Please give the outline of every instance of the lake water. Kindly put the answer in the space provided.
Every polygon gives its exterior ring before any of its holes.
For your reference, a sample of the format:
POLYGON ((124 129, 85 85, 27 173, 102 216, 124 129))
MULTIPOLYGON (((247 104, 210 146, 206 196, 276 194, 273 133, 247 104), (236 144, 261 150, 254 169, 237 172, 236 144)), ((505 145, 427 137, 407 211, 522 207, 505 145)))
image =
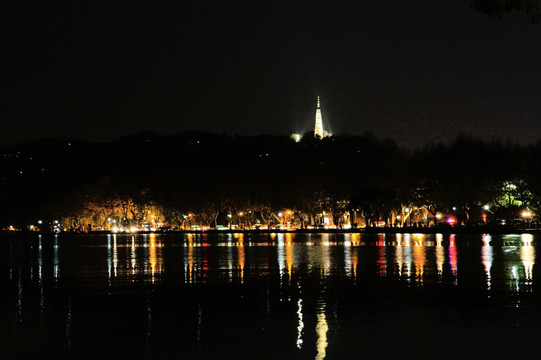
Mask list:
POLYGON ((254 358, 258 359, 431 358, 537 358, 541 326, 541 280, 537 264, 541 239, 539 235, 494 235, 350 234, 96 235, 41 235, 5 234, 0 237, 1 294, 0 321, 0 359, 69 357, 74 358, 254 358))

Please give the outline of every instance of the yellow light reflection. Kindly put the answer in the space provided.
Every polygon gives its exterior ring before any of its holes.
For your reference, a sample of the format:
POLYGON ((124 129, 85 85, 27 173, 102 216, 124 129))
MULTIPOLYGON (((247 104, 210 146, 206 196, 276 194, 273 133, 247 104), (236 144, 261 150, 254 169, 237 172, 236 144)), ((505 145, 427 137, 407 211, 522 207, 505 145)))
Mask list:
POLYGON ((443 238, 442 234, 436 234, 436 263, 438 278, 438 282, 441 282, 443 277, 443 266, 445 261, 444 248, 442 245, 442 238, 443 238))
POLYGON ((352 247, 353 246, 358 246, 360 245, 360 241, 361 237, 360 233, 354 233, 352 234, 350 239, 352 247))
POLYGON ((411 236, 414 242, 414 246, 423 246, 426 238, 426 235, 424 234, 412 234, 411 236))
POLYGON ((423 241, 419 239, 414 240, 415 245, 413 248, 413 263, 415 270, 415 279, 418 284, 422 285, 423 283, 424 267, 426 259, 426 253, 425 248, 423 245, 423 241))
POLYGON ((188 266, 186 271, 187 275, 184 280, 189 284, 191 284, 195 282, 194 260, 194 238, 193 234, 188 234, 187 237, 187 262, 188 266))
POLYGON ((156 249, 156 235, 154 234, 150 234, 150 238, 149 245, 150 246, 149 251, 149 261, 151 269, 151 275, 152 283, 154 283, 155 279, 155 270, 157 262, 156 249))
POLYGON ((327 337, 327 333, 329 329, 327 324, 325 311, 326 309, 326 302, 322 299, 318 301, 316 332, 318 338, 316 344, 317 351, 316 360, 321 360, 325 358, 326 354, 326 349, 328 345, 327 337))
POLYGON ((522 242, 521 251, 521 255, 520 253, 522 263, 524 267, 525 277, 525 285, 530 286, 533 284, 533 267, 535 263, 535 250, 532 245, 533 235, 529 234, 522 234, 521 237, 522 242))
POLYGON ((244 234, 240 234, 242 235, 238 238, 237 246, 238 244, 238 264, 240 272, 240 278, 241 284, 244 283, 244 277, 245 259, 244 238, 244 234))
POLYGON ((286 237, 286 242, 285 253, 286 261, 288 276, 288 283, 291 283, 292 274, 293 270, 293 250, 294 252, 292 241, 292 235, 288 233, 284 236, 286 237))

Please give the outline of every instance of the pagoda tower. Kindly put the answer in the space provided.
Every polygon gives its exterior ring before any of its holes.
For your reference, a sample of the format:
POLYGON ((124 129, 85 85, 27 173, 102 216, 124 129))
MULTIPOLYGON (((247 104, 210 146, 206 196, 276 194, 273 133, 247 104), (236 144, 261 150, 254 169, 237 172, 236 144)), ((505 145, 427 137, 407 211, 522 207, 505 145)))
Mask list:
POLYGON ((322 139, 323 138, 332 136, 332 133, 323 129, 323 124, 321 111, 320 104, 320 100, 318 95, 317 101, 317 105, 315 122, 314 133, 314 137, 322 139))
POLYGON ((324 138, 324 134, 322 118, 320 104, 320 99, 318 95, 317 100, 317 105, 315 121, 314 136, 315 138, 319 137, 320 138, 324 138))

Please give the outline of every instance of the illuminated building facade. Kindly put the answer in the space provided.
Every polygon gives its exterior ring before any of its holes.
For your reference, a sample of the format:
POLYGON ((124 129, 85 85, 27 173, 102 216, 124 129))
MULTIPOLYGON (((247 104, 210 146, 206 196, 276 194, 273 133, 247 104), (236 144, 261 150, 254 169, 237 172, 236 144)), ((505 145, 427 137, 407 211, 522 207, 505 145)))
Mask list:
POLYGON ((320 139, 325 137, 332 136, 332 133, 328 132, 323 129, 323 124, 321 111, 320 102, 319 96, 318 95, 317 102, 316 116, 315 120, 314 135, 315 138, 320 138, 320 139))

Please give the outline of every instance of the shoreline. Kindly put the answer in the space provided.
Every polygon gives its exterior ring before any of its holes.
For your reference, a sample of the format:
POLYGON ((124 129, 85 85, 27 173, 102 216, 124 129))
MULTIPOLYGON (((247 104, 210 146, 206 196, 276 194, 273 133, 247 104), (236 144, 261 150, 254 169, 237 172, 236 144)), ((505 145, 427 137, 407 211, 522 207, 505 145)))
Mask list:
MULTIPOLYGON (((433 227, 429 228, 411 227, 381 227, 350 229, 297 229, 293 230, 279 229, 254 229, 248 230, 244 229, 194 230, 180 230, 121 232, 116 232, 105 230, 86 232, 62 232, 56 234, 60 235, 105 235, 109 234, 124 235, 150 234, 169 235, 198 234, 268 234, 279 233, 302 234, 407 234, 497 234, 501 235, 522 234, 541 234, 541 229, 533 228, 519 228, 499 226, 497 227, 433 227)), ((55 234, 54 232, 36 231, 20 231, 0 230, 0 235, 11 234, 36 234, 40 235, 49 234, 55 234)))

